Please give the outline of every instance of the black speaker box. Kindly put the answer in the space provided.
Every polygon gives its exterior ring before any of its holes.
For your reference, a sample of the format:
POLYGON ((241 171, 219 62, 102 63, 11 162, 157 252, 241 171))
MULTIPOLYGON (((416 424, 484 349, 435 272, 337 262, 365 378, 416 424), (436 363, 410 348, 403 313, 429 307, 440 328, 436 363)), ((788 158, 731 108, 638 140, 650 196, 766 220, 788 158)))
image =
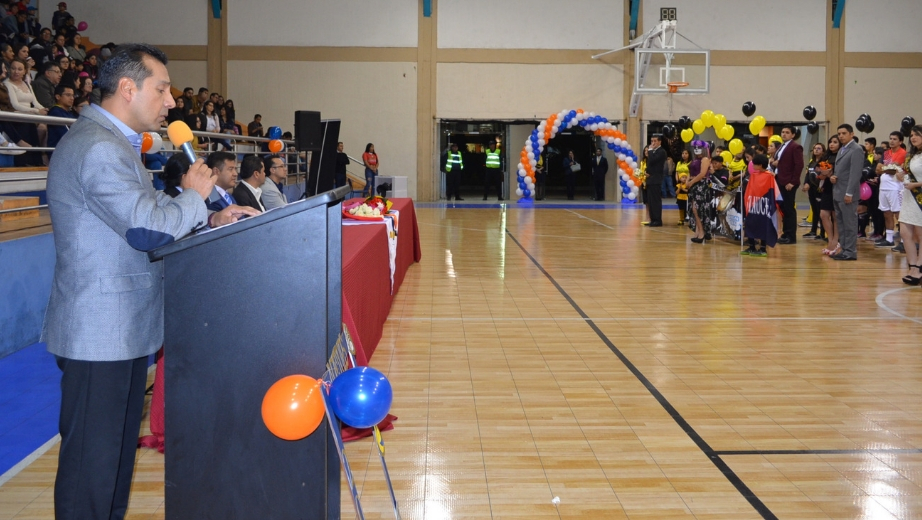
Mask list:
POLYGON ((295 146, 298 151, 320 151, 322 143, 322 132, 320 120, 320 112, 316 111, 295 111, 295 146))

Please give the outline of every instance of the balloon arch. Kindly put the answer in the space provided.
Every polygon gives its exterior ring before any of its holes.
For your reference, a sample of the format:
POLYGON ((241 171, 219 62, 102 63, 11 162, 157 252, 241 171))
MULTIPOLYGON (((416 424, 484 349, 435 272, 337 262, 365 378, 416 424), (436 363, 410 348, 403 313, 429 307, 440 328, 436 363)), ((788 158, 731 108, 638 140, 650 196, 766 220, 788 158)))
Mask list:
POLYGON ((520 162, 517 166, 517 176, 518 186, 515 193, 520 197, 519 203, 531 203, 534 192, 537 161, 547 143, 556 136, 561 129, 565 130, 578 125, 605 139, 608 148, 616 154, 620 184, 625 198, 632 201, 637 199, 641 180, 635 174, 638 159, 627 140, 627 136, 613 127, 607 119, 592 112, 585 112, 581 109, 575 110, 566 110, 551 115, 539 124, 526 141, 520 155, 520 162))

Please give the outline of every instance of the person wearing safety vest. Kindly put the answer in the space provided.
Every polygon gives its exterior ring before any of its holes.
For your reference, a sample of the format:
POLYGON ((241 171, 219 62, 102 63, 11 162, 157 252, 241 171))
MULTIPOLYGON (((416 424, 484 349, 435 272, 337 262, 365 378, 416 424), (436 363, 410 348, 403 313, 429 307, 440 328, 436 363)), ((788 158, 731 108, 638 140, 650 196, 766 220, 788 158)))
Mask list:
POLYGON ((495 187, 499 202, 504 200, 502 190, 504 178, 504 158, 501 150, 497 148, 497 144, 494 140, 485 152, 486 156, 484 184, 484 193, 483 200, 487 200, 491 187, 495 187))
POLYGON ((449 151, 443 155, 442 168, 446 175, 446 199, 450 201, 453 195, 457 201, 463 200, 460 196, 460 177, 464 167, 462 155, 458 150, 458 143, 452 143, 449 151))

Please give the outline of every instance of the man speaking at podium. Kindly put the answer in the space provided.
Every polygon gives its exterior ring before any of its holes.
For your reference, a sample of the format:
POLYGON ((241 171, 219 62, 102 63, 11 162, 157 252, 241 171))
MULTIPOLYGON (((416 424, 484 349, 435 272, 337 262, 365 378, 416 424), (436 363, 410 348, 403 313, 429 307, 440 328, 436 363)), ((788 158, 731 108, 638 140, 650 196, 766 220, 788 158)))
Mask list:
MULTIPOLYGON (((127 508, 144 400, 148 358, 163 342, 162 264, 149 262, 146 251, 165 245, 205 225, 209 218, 205 203, 215 182, 202 160, 196 160, 182 180, 183 191, 175 199, 154 190, 139 155, 143 131, 159 131, 169 109, 174 107, 165 55, 156 47, 134 43, 119 48, 100 69, 101 104, 88 106, 57 147, 48 168, 47 193, 57 252, 52 290, 42 336, 62 372, 62 397, 59 427, 62 436, 55 488, 55 515, 56 519, 123 519, 127 508)), ((209 224, 217 226, 257 212, 233 206, 212 215, 209 224)))

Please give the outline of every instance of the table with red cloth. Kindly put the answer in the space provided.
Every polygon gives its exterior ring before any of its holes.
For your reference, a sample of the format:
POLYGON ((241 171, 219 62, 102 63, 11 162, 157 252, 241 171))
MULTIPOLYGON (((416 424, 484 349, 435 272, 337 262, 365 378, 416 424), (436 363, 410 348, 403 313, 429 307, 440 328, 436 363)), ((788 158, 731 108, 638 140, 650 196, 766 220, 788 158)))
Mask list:
MULTIPOLYGON (((421 260, 421 251, 417 219, 412 199, 406 198, 391 199, 393 209, 399 211, 393 292, 391 291, 390 260, 386 225, 380 224, 342 226, 342 321, 348 327, 356 349, 356 364, 366 367, 382 335, 384 324, 390 311, 392 302, 400 287, 411 264, 421 260)), ((163 451, 163 413, 163 348, 157 354, 157 367, 150 411, 150 428, 153 435, 141 437, 138 445, 163 451)), ((343 436, 350 439, 359 436, 365 436, 366 432, 343 436)), ((351 202, 363 199, 354 199, 344 202, 344 206, 351 202)))

